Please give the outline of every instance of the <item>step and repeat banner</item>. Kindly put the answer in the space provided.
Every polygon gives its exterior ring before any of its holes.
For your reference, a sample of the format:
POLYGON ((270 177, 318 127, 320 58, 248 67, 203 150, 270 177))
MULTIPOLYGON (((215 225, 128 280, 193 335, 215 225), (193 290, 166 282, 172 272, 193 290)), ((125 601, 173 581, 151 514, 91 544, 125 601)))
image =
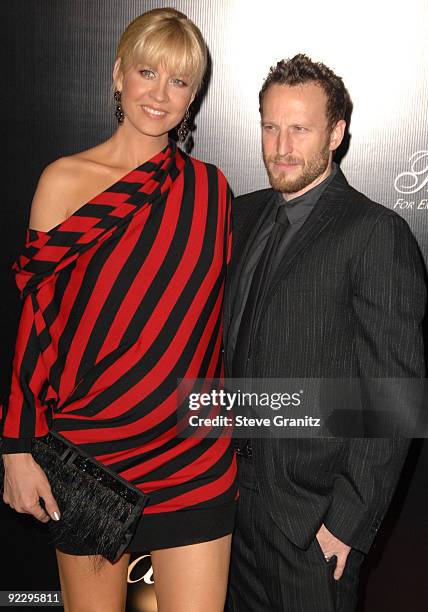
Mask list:
MULTIPOLYGON (((112 0, 16 0, 13 4, 1 2, 4 43, 2 126, 2 184, 4 191, 0 216, 2 228, 1 254, 1 395, 6 392, 20 303, 10 267, 22 246, 33 192, 42 169, 54 159, 92 146, 108 138, 115 128, 114 103, 111 93, 111 75, 117 41, 127 23, 150 8, 172 6, 186 13, 200 28, 208 44, 210 55, 209 80, 194 121, 192 155, 221 167, 236 195, 269 186, 261 157, 258 105, 258 92, 271 64, 300 52, 322 61, 342 76, 352 98, 353 108, 346 148, 342 151, 341 167, 352 186, 400 214, 409 223, 426 261, 428 257, 428 142, 427 112, 428 90, 428 6, 426 0, 403 2, 380 1, 287 3, 282 0, 251 2, 247 0, 178 0, 162 1, 112 0)), ((426 610, 425 574, 428 534, 426 513, 428 454, 425 445, 418 443, 412 448, 395 500, 373 551, 363 570, 361 611, 369 612, 410 610, 416 612, 426 610)), ((29 517, 19 516, 2 503, 0 508, 1 530, 1 590, 59 590, 59 585, 54 553, 40 525, 29 517)), ((153 612, 157 609, 149 551, 132 556, 128 576, 128 611, 153 612)))

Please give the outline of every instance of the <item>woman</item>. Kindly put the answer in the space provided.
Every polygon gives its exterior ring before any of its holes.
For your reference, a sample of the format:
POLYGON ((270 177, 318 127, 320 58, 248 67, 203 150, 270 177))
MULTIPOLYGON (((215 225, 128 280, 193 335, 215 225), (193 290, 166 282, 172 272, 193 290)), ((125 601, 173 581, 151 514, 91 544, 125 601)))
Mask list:
POLYGON ((50 426, 150 496, 128 552, 115 564, 105 562, 98 573, 93 571, 92 555, 77 549, 56 550, 65 610, 124 610, 129 551, 151 550, 159 611, 221 611, 224 603, 236 499, 235 462, 229 439, 180 439, 176 432, 177 382, 179 378, 213 378, 223 375, 221 306, 226 262, 230 248, 228 225, 230 198, 227 184, 219 169, 186 156, 168 138, 168 132, 182 123, 202 81, 206 65, 206 47, 198 28, 174 8, 149 11, 131 23, 122 35, 113 72, 118 129, 109 140, 86 151, 56 161, 43 171, 32 205, 26 248, 15 267, 24 302, 15 355, 11 388, 3 426, 5 478, 4 501, 20 512, 30 513, 43 522, 62 519, 45 474, 30 454, 33 437, 45 436, 50 426))

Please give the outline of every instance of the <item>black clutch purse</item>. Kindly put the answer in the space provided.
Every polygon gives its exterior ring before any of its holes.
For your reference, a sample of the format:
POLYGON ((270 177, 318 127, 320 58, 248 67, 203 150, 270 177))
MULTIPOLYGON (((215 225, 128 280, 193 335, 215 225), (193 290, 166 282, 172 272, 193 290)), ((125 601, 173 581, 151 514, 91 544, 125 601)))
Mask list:
MULTIPOLYGON (((50 432, 46 437, 34 439, 32 454, 35 460, 45 472, 62 515, 59 521, 52 520, 48 523, 53 542, 61 550, 73 549, 84 555, 96 555, 99 562, 101 556, 112 562, 118 560, 128 546, 133 536, 142 511, 148 500, 148 496, 76 446, 55 432, 50 432)), ((3 462, 0 461, 0 480, 4 478, 3 462)))

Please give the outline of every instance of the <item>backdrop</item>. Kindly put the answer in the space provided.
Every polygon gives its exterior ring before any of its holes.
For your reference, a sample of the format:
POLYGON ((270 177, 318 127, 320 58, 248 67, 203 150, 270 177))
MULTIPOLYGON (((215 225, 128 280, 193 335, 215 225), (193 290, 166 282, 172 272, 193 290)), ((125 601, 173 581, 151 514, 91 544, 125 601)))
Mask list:
MULTIPOLYGON (((130 20, 150 8, 171 5, 186 13, 201 29, 207 41, 211 57, 210 78, 195 121, 193 155, 222 167, 236 195, 268 186, 260 152, 258 93, 269 66, 300 51, 326 63, 344 78, 354 104, 348 149, 340 165, 351 184, 372 198, 395 210, 409 222, 426 259, 428 255, 428 150, 426 112, 428 92, 428 6, 426 0, 399 1, 320 2, 290 3, 283 0, 210 0, 143 1, 129 0, 17 0, 0 4, 4 38, 2 128, 2 181, 4 192, 1 209, 1 267, 0 394, 6 390, 19 309, 18 294, 9 268, 22 246, 32 196, 40 171, 55 158, 89 147, 107 138, 115 127, 110 89, 112 68, 118 36, 130 20)), ((427 612, 426 559, 428 552, 427 474, 428 450, 419 440, 412 448, 394 502, 374 547, 364 567, 361 594, 361 612, 427 612)), ((53 551, 47 545, 43 531, 30 517, 20 517, 0 503, 2 568, 0 590, 59 589, 53 551)), ((146 612, 156 610, 149 558, 142 553, 134 557, 129 573, 128 610, 146 612)))

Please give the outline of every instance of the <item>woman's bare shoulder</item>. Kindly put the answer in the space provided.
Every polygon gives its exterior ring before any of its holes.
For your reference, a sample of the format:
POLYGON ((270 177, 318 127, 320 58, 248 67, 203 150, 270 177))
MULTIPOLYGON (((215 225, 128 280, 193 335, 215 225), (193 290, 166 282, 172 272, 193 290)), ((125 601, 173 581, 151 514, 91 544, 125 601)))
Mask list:
POLYGON ((86 201, 87 194, 97 195, 92 193, 96 188, 99 172, 95 152, 96 147, 73 155, 62 157, 49 164, 43 171, 39 179, 32 203, 29 224, 31 228, 43 231, 47 231, 61 223, 86 201))

